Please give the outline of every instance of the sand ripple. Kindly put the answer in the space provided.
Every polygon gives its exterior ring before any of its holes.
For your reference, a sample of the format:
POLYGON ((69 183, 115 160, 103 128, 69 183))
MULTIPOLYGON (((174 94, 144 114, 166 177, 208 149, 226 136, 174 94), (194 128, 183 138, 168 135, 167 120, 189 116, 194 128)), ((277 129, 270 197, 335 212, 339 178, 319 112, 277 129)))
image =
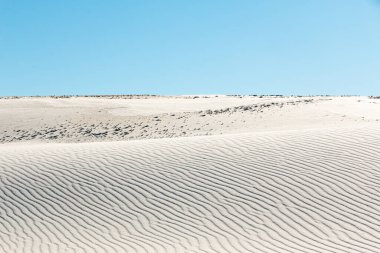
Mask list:
POLYGON ((72 144, 5 145, 0 148, 0 251, 5 252, 358 252, 380 252, 380 132, 378 128, 356 128, 216 136, 106 143, 72 144))

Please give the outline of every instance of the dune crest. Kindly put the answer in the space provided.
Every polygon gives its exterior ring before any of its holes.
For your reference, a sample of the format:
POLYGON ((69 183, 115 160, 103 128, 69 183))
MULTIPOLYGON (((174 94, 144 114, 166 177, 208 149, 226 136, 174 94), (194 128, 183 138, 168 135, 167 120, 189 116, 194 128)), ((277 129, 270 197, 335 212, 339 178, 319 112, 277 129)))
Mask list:
POLYGON ((377 99, 366 97, 335 97, 317 96, 313 97, 259 96, 235 96, 151 97, 107 96, 105 97, 29 97, 13 99, 0 99, 0 143, 31 142, 92 142, 199 136, 280 130, 320 128, 342 126, 362 125, 364 123, 380 125, 380 104, 377 99))

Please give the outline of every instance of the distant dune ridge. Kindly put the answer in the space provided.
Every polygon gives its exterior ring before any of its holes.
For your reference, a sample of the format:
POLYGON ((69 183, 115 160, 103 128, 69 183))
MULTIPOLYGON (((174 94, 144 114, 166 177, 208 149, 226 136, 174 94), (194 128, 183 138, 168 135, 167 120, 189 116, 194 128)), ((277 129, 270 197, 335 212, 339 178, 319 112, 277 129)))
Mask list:
POLYGON ((223 96, 219 95, 209 96, 188 96, 166 97, 160 96, 129 96, 69 97, 21 97, 16 99, 8 98, 0 99, 0 143, 31 142, 88 142, 111 141, 209 135, 233 133, 297 129, 303 129, 380 122, 380 103, 376 97, 331 97, 325 96, 303 97, 295 96, 291 97, 281 96, 223 96))
POLYGON ((317 97, 309 98, 265 97, 261 98, 216 97, 209 103, 202 98, 197 102, 188 103, 179 98, 174 102, 165 103, 165 98, 153 98, 158 102, 139 103, 97 101, 73 98, 36 100, 28 99, 1 100, 0 115, 8 117, 8 121, 1 119, 2 136, 10 135, 0 146, 0 252, 380 252, 380 152, 379 103, 376 99, 360 97, 332 98, 317 97), (134 141, 107 141, 124 139, 110 131, 105 137, 94 137, 61 135, 55 139, 41 138, 28 139, 14 130, 39 131, 42 126, 52 127, 60 123, 69 130, 80 122, 81 127, 99 124, 109 119, 109 124, 145 122, 161 119, 165 124, 145 128, 147 135, 137 135, 134 141), (155 135, 156 128, 179 133, 184 128, 193 128, 197 123, 204 133, 215 136, 193 136, 195 132, 179 135, 155 135), (100 114, 91 114, 102 109, 100 114), (38 119, 39 114, 47 117, 38 119))

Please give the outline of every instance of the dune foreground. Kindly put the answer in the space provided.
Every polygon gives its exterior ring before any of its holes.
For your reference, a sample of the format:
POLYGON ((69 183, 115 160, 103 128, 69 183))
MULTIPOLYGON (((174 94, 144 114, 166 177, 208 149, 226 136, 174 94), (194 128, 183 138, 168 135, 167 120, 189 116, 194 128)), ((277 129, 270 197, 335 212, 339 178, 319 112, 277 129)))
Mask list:
POLYGON ((380 130, 375 128, 365 128, 323 130, 185 138, 124 142, 77 144, 42 144, 38 145, 1 147, 0 167, 1 171, 1 203, 0 242, 2 252, 226 252, 379 252, 380 246, 380 130))
MULTIPOLYGON (((182 118, 169 128, 174 134, 182 126, 192 126, 198 122, 215 126, 222 123, 230 128, 219 127, 220 132, 202 129, 216 135, 152 139, 163 137, 176 137, 155 134, 150 130, 145 139, 130 141, 104 141, 119 140, 118 130, 98 138, 103 142, 95 142, 96 137, 71 130, 54 139, 44 138, 52 135, 43 134, 33 139, 18 134, 10 126, 17 124, 18 129, 33 132, 34 126, 39 129, 58 120, 51 112, 40 124, 33 113, 24 113, 29 120, 21 121, 23 109, 13 111, 14 122, 3 120, 3 143, 0 147, 0 252, 241 252, 380 252, 380 132, 377 100, 358 98, 270 98, 271 106, 255 111, 262 100, 248 101, 243 105, 235 101, 228 105, 229 111, 218 105, 204 113, 209 104, 203 104, 204 108, 180 108, 173 112, 156 106, 157 111, 152 115, 125 116, 134 122, 172 117, 185 117, 187 121, 181 125, 182 118), (285 117, 293 121, 284 121, 285 117)), ((12 115, 5 105, 0 113, 12 115)), ((120 117, 120 109, 117 116, 106 116, 105 111, 102 117, 120 117)), ((70 122, 79 122, 80 116, 70 122)), ((62 115, 69 115, 65 108, 62 115)), ((67 128, 73 123, 62 124, 67 128)))

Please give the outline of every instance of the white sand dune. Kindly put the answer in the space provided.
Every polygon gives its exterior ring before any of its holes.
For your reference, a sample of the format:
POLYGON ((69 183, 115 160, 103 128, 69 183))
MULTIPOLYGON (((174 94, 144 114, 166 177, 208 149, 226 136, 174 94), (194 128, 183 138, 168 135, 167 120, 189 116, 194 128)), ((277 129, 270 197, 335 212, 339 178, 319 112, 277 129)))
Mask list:
POLYGON ((380 252, 380 129, 377 125, 347 127, 331 127, 312 130, 280 131, 215 136, 133 141, 71 144, 0 144, 0 251, 5 252, 380 252))
POLYGON ((92 142, 194 136, 281 130, 290 130, 361 125, 365 123, 380 125, 380 100, 366 97, 313 97, 245 96, 196 97, 196 99, 189 97, 138 97, 100 97, 36 98, 0 99, 0 143, 29 142, 92 142))

